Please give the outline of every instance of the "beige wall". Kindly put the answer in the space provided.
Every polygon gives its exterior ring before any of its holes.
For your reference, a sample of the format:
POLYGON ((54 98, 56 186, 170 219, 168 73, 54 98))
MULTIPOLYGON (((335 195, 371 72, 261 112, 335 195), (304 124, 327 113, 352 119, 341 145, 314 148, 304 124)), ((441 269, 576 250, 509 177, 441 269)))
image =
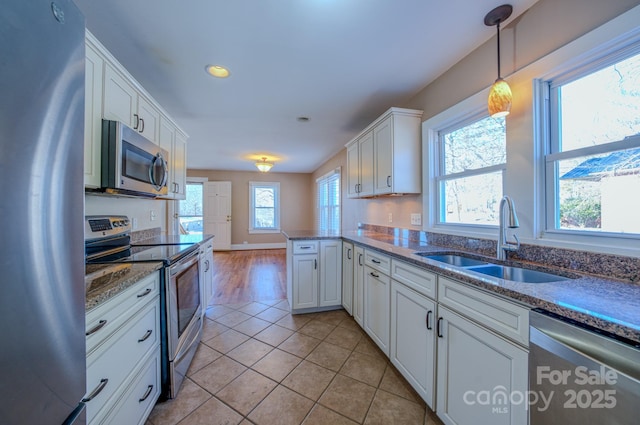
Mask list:
MULTIPOLYGON (((509 81, 514 91, 514 107, 508 120, 507 143, 515 165, 512 175, 514 181, 533 180, 533 147, 532 94, 531 81, 510 81, 508 76, 639 4, 639 0, 617 0, 609 2, 598 0, 540 0, 534 6, 501 30, 502 75, 509 81)), ((491 85, 496 77, 496 41, 494 37, 460 61, 441 76, 403 104, 387 105, 424 110, 423 121, 428 119, 491 85)), ((314 179, 337 165, 343 166, 343 230, 354 229, 358 222, 406 228, 422 228, 410 225, 410 213, 422 212, 422 195, 369 199, 347 199, 345 195, 346 165, 346 148, 314 172, 314 179), (392 214, 393 222, 389 224, 388 213, 392 214)), ((534 230, 533 193, 517 194, 517 205, 524 210, 522 215, 532 238, 534 230)))
POLYGON ((356 229, 359 222, 371 224, 390 225, 396 227, 421 229, 421 226, 414 226, 410 224, 410 213, 422 213, 422 197, 418 195, 398 197, 385 197, 370 199, 347 198, 346 149, 344 149, 326 162, 313 173, 312 177, 314 198, 317 190, 315 183, 316 179, 336 168, 341 166, 341 187, 342 199, 341 212, 342 230, 351 230, 356 229), (388 219, 390 212, 393 216, 390 224, 388 219))
POLYGON ((280 234, 248 234, 249 218, 249 181, 274 182, 279 182, 281 207, 280 216, 282 230, 304 230, 313 229, 315 205, 314 194, 308 189, 313 186, 310 174, 271 172, 267 173, 238 171, 194 170, 189 169, 186 174, 190 177, 206 177, 210 181, 232 181, 232 232, 231 241, 232 245, 247 243, 256 244, 285 243, 285 238, 280 234))

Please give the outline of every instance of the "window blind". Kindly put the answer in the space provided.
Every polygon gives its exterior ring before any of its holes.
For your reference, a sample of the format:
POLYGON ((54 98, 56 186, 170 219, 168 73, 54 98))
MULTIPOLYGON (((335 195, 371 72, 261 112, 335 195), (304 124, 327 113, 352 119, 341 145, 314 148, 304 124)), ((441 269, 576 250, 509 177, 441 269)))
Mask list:
POLYGON ((317 186, 317 196, 316 203, 317 207, 316 222, 316 227, 318 231, 335 232, 340 232, 341 228, 340 211, 340 184, 341 172, 340 168, 337 168, 321 177, 316 180, 317 186))

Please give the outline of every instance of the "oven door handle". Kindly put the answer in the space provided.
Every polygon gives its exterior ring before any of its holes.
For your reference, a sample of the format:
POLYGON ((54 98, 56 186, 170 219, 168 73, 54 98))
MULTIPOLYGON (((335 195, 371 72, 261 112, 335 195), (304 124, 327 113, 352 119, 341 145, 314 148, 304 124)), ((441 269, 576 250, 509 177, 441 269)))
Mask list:
POLYGON ((170 276, 173 276, 192 266, 193 264, 198 262, 199 251, 196 249, 190 254, 180 260, 172 266, 170 266, 170 276))

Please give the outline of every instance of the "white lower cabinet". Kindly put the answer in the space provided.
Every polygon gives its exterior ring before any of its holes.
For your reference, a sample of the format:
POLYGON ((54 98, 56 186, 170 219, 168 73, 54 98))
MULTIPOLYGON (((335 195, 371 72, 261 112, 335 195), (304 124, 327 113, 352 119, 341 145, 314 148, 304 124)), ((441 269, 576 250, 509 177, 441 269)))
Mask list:
POLYGON ((343 242, 342 269, 342 307, 351 315, 353 315, 353 300, 354 278, 354 247, 352 243, 347 242, 343 242))
POLYGON ((435 409, 435 389, 436 339, 435 324, 437 319, 436 302, 392 279, 391 286, 391 302, 390 359, 392 363, 412 386, 430 408, 435 409))
POLYGON ((389 271, 390 260, 387 256, 365 249, 364 284, 364 330, 387 356, 389 356, 390 312, 390 292, 391 280, 388 275, 389 271))
POLYGON ((199 259, 200 276, 201 286, 201 298, 202 314, 204 314, 208 305, 212 298, 213 294, 213 239, 210 239, 204 244, 200 246, 199 259))
POLYGON ((438 335, 437 403, 437 415, 447 425, 485 424, 500 425, 527 425, 528 417, 526 407, 527 394, 528 354, 526 350, 493 333, 440 305, 437 327, 438 335), (510 403, 511 399, 520 403, 510 403))
POLYGON ((144 424, 160 393, 160 329, 159 274, 155 272, 99 306, 87 312, 87 393, 84 399, 87 413, 87 424, 144 424))
POLYGON ((362 327, 364 327, 364 248, 355 245, 354 250, 353 275, 353 308, 352 306, 354 320, 362 327))
POLYGON ((438 280, 438 320, 436 324, 438 355, 436 412, 446 425, 460 425, 484 423, 512 425, 528 424, 527 400, 528 380, 528 309, 522 306, 483 291, 441 276, 438 280))
POLYGON ((329 239, 325 240, 296 240, 288 242, 287 253, 288 272, 287 283, 287 289, 288 297, 292 310, 315 309, 321 310, 330 307, 340 307, 342 302, 342 241, 338 239, 329 239))

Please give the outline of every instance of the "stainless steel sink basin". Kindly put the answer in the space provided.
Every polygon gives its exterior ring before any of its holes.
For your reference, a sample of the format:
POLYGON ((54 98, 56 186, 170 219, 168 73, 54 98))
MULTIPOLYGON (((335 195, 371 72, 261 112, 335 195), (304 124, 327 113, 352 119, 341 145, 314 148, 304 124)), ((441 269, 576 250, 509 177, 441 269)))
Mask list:
POLYGON ((425 257, 429 259, 441 262, 460 267, 467 267, 474 266, 487 265, 487 262, 475 259, 460 255, 447 254, 443 255, 435 255, 427 253, 421 253, 419 252, 415 254, 425 257))
POLYGON ((541 283, 561 281, 570 279, 570 278, 554 274, 517 267, 506 266, 491 264, 487 264, 483 266, 468 267, 467 269, 476 272, 512 281, 527 283, 541 283))

